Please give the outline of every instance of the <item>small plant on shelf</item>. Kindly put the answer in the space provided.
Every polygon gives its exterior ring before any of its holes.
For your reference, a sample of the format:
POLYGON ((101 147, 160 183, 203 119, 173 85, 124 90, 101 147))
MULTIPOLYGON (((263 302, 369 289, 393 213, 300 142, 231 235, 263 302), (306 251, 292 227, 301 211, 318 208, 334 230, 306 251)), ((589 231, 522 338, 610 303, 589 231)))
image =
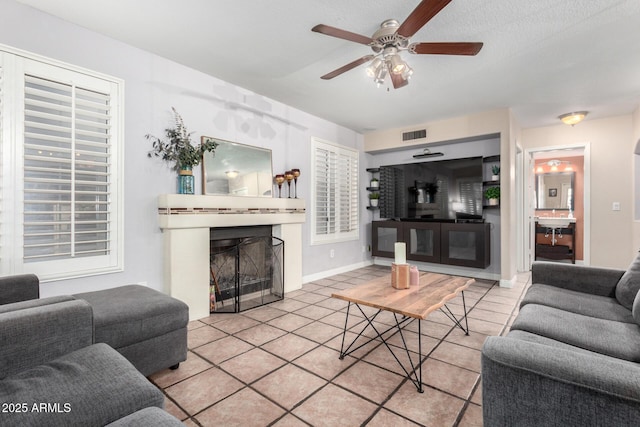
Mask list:
POLYGON ((492 171, 492 180, 494 180, 494 181, 499 179, 500 170, 500 166, 498 165, 493 165, 491 169, 492 171))
POLYGON ((378 188, 379 186, 379 182, 378 178, 372 178, 370 181, 370 187, 378 188))
POLYGON ((489 200, 489 205, 497 205, 500 197, 500 187, 491 187, 487 189, 486 189, 484 194, 485 198, 489 200))
POLYGON ((380 194, 381 193, 375 192, 369 194, 370 206, 373 207, 377 207, 379 202, 380 194))

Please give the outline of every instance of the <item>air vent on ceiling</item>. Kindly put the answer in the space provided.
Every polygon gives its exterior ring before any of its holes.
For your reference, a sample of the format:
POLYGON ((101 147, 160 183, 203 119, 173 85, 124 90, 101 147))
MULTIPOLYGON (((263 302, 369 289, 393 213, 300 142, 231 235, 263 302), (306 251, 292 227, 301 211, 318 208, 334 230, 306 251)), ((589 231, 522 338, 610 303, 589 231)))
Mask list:
POLYGON ((422 130, 417 130, 413 131, 403 132, 402 137, 403 141, 409 141, 419 139, 426 138, 426 129, 420 129, 422 130))

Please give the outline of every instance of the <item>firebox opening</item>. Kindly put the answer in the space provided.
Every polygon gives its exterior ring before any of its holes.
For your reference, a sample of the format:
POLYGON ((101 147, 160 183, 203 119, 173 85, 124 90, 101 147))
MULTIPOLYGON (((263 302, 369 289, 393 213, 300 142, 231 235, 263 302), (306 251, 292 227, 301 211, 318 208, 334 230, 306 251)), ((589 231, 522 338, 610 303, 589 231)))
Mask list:
POLYGON ((236 227, 214 228, 210 229, 210 312, 238 312, 283 299, 284 289, 284 241, 272 236, 272 226, 251 226, 249 227, 236 227))

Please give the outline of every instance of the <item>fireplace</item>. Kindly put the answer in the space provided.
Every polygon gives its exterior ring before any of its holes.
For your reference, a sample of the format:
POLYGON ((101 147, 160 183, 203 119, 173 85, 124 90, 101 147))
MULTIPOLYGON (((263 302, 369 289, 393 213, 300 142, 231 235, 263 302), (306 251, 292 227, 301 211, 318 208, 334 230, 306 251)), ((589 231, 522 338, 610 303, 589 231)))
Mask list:
POLYGON ((210 287, 211 281, 210 256, 211 235, 219 230, 230 227, 239 228, 250 226, 263 225, 271 228, 271 235, 284 241, 286 245, 286 251, 283 255, 284 279, 284 293, 302 288, 302 225, 305 221, 305 204, 303 199, 274 198, 164 194, 158 197, 158 215, 159 225, 163 232, 164 256, 164 288, 166 293, 188 304, 190 321, 210 316, 210 287))
POLYGON ((284 241, 271 235, 272 226, 250 226, 248 227, 234 227, 212 228, 210 234, 210 312, 235 313, 284 299, 284 241))

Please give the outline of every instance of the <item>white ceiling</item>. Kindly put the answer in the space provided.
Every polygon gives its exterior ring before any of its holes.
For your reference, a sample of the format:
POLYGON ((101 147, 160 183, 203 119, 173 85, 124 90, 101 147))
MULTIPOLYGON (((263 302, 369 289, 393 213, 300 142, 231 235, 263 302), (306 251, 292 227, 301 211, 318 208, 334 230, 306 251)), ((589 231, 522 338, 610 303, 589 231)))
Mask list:
POLYGON ((129 44, 157 54, 286 104, 361 132, 412 125, 487 110, 510 107, 524 128, 558 124, 557 116, 570 111, 589 110, 587 120, 632 112, 640 103, 640 0, 454 0, 412 37, 411 41, 482 41, 484 46, 478 56, 402 55, 416 71, 409 85, 397 90, 377 87, 366 75, 364 65, 326 82, 319 77, 371 52, 367 46, 311 32, 312 26, 321 23, 370 37, 384 19, 394 18, 402 22, 418 4, 416 0, 18 0, 23 3, 129 44))

